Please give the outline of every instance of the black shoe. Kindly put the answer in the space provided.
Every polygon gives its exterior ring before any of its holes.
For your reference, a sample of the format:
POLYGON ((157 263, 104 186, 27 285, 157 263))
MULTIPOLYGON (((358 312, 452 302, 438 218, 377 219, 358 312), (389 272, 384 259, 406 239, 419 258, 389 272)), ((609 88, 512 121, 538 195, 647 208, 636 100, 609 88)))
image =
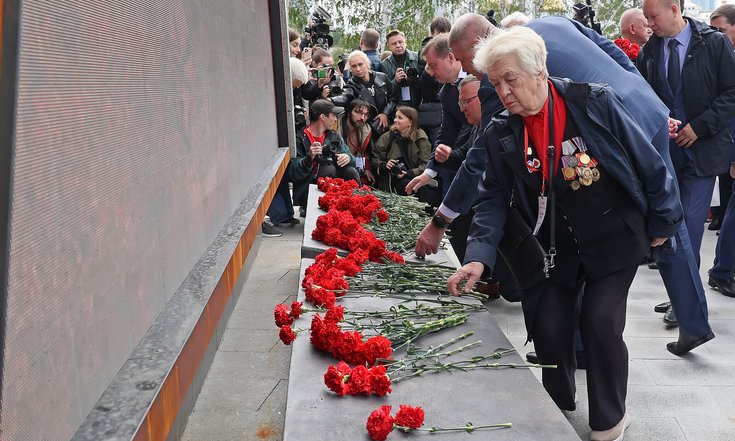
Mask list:
POLYGON ((648 268, 653 270, 657 270, 659 269, 657 264, 656 262, 652 262, 648 264, 648 268))
POLYGON ((651 249, 650 248, 647 254, 643 259, 641 262, 641 265, 645 264, 649 264, 654 262, 654 260, 651 249))
POLYGON ((665 314, 663 318, 663 322, 668 325, 671 326, 678 326, 678 322, 676 316, 672 307, 669 307, 665 314))
POLYGON ((284 233, 277 229, 272 225, 266 222, 264 222, 263 221, 261 230, 263 235, 263 236, 270 237, 279 237, 283 235, 283 234, 284 233))
POLYGON ((580 370, 586 370, 586 362, 585 355, 584 351, 575 351, 577 369, 580 370))
POLYGON ((654 312, 659 313, 663 313, 667 312, 671 305, 671 302, 662 302, 664 303, 657 304, 654 308, 654 312))
POLYGON ((299 210, 299 216, 303 218, 306 217, 306 207, 300 207, 299 210))
POLYGON ((667 350, 675 355, 680 356, 716 337, 712 332, 704 336, 688 336, 680 333, 679 337, 677 342, 671 342, 667 344, 667 350))
POLYGON ((283 222, 276 223, 272 224, 277 227, 280 226, 292 227, 296 225, 300 224, 300 220, 293 217, 292 218, 283 222))
POLYGON ((713 288, 720 291, 724 295, 730 297, 735 297, 735 284, 733 284, 733 280, 721 279, 709 276, 708 285, 713 288))
POLYGON ((528 363, 535 364, 539 364, 538 358, 536 352, 530 352, 526 354, 526 360, 528 363))
POLYGON ((722 220, 719 218, 714 218, 710 223, 707 228, 710 231, 719 231, 721 227, 722 220))

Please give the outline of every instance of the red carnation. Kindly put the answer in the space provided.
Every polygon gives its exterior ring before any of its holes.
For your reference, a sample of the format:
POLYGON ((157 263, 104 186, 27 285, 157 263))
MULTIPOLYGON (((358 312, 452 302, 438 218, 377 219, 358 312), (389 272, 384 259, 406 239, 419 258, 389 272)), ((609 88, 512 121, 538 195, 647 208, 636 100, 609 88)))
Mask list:
POLYGON ((296 335, 292 329, 289 325, 283 325, 279 333, 279 337, 283 342, 284 344, 289 345, 296 339, 296 335))
POLYGON ((388 435, 392 432, 394 425, 394 419, 390 414, 391 410, 391 406, 388 405, 384 405, 372 412, 368 418, 366 428, 372 440, 377 441, 386 440, 388 435))
POLYGON ((326 314, 324 318, 325 322, 336 323, 340 322, 344 317, 344 306, 335 306, 329 309, 326 314))
POLYGON ((345 377, 350 371, 349 366, 343 362, 339 362, 336 367, 334 366, 330 366, 324 376, 325 385, 339 396, 344 396, 347 391, 347 386, 345 383, 345 377))
POLYGON ((388 359, 392 353, 391 341, 382 335, 378 335, 369 338, 363 346, 363 352, 368 365, 373 365, 376 363, 376 359, 388 359))
POLYGON ((372 391, 375 395, 382 397, 391 392, 392 392, 391 385, 391 381, 386 372, 386 367, 382 365, 371 367, 370 372, 370 379, 372 391))
POLYGON ((388 221, 389 217, 388 213, 384 210, 380 209, 382 210, 378 210, 376 214, 379 221, 379 222, 384 223, 388 221))
POLYGON ((370 371, 363 365, 357 365, 350 372, 347 384, 347 390, 350 395, 370 395, 372 388, 370 371))
POLYGON ((413 407, 401 404, 398 412, 396 413, 395 422, 397 426, 404 427, 410 429, 419 429, 423 423, 425 414, 423 409, 420 407, 413 407))
POLYGON ((291 305, 290 314, 289 314, 294 320, 299 318, 302 313, 302 310, 303 302, 293 301, 291 305))
POLYGON ((274 312, 275 322, 277 327, 289 326, 293 323, 293 319, 289 315, 288 310, 286 306, 287 305, 279 304, 275 307, 274 312))

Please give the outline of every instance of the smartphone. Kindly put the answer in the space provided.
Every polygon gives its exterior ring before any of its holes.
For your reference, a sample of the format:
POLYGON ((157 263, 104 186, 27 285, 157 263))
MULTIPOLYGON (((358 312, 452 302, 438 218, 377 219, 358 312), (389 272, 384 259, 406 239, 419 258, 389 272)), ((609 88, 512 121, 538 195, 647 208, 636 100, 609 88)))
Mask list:
POLYGON ((328 76, 328 74, 327 69, 318 69, 317 72, 317 79, 327 78, 328 76))

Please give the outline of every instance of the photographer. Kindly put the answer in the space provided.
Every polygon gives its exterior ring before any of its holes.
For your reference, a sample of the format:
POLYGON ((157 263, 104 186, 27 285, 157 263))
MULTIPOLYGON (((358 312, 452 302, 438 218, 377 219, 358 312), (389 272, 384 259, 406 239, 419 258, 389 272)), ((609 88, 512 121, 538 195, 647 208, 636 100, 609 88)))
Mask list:
POLYGON ((334 104, 327 100, 320 99, 312 102, 309 111, 309 125, 297 133, 296 148, 296 157, 291 159, 288 172, 290 179, 293 183, 293 197, 301 207, 306 207, 308 192, 308 185, 315 181, 316 177, 326 176, 337 177, 347 180, 352 179, 360 183, 359 173, 354 168, 355 160, 340 135, 332 130, 337 120, 334 104))
POLYGON ((350 67, 352 75, 345 86, 343 94, 330 98, 335 105, 346 108, 351 101, 358 98, 367 102, 378 110, 378 115, 369 122, 378 135, 383 133, 389 126, 391 116, 395 108, 395 104, 392 100, 393 94, 391 83, 384 73, 371 71, 369 58, 362 51, 353 51, 348 57, 347 63, 350 67))
POLYGON ((383 71, 391 81, 395 97, 394 100, 398 105, 406 105, 417 109, 421 101, 420 70, 418 53, 407 49, 406 45, 406 41, 404 33, 398 30, 392 30, 387 35, 387 44, 390 51, 391 55, 382 62, 383 71))
POLYGON ((320 98, 328 98, 333 90, 335 95, 341 93, 342 85, 336 74, 333 65, 333 59, 331 55, 327 50, 320 48, 315 48, 311 55, 312 61, 310 69, 310 73, 311 77, 309 82, 302 86, 302 97, 310 102, 320 98))
POLYGON ((394 191, 401 195, 406 195, 405 187, 414 177, 422 173, 428 162, 431 152, 431 145, 425 132, 419 128, 419 120, 417 110, 407 106, 400 106, 397 110, 394 123, 390 131, 380 137, 373 151, 372 167, 377 173, 378 188, 385 191, 394 191))

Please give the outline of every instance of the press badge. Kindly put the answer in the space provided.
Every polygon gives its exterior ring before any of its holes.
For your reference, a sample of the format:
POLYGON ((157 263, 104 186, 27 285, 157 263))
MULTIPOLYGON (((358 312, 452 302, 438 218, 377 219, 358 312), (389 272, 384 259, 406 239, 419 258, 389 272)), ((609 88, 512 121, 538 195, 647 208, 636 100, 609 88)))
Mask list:
POLYGON ((406 86, 402 87, 401 88, 401 97, 403 101, 411 101, 411 96, 410 87, 406 86))
POLYGON ((364 170, 365 168, 365 158, 361 156, 357 156, 356 158, 355 156, 356 168, 360 170, 364 170))
POLYGON ((538 214, 536 224, 534 228, 533 235, 537 235, 540 229, 544 219, 547 207, 547 196, 538 196, 538 214))

